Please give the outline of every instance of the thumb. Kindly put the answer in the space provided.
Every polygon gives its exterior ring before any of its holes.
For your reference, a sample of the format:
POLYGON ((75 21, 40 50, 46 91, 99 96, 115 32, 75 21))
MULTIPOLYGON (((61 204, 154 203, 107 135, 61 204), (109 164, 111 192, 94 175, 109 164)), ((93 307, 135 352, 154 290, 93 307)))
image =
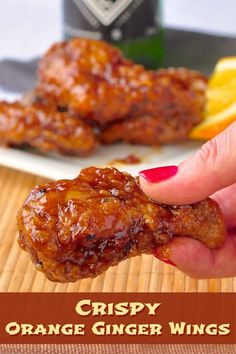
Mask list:
POLYGON ((178 166, 170 166, 141 171, 140 174, 140 185, 145 194, 156 201, 167 204, 187 204, 196 202, 205 198, 211 195, 217 191, 236 182, 236 123, 234 123, 213 139, 204 144, 198 152, 178 166))

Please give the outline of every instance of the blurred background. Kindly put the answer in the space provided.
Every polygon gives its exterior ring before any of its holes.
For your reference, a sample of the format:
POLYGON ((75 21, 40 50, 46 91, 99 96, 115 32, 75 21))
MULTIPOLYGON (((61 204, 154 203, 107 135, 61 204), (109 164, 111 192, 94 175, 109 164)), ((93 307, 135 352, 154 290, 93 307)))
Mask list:
MULTIPOLYGON (((219 57, 236 54, 236 23, 235 19, 236 7, 236 0, 162 0, 162 18, 164 27, 165 43, 165 58, 163 66, 184 66, 202 71, 207 74, 211 72, 219 57)), ((0 23, 0 68, 1 72, 0 87, 0 95, 9 98, 29 89, 34 85, 37 58, 43 54, 52 43, 61 39, 63 35, 62 26, 62 0, 1 0, 0 23), (9 76, 15 79, 9 83, 9 76)))
MULTIPOLYGON (((62 7, 62 0, 1 0, 0 23, 0 42, 1 40, 0 53, 0 57, 17 57, 23 59, 27 59, 33 56, 39 56, 45 51, 52 42, 60 39, 62 35, 61 17, 62 7)), ((208 33, 225 35, 230 36, 236 36, 236 22, 235 18, 236 10, 236 0, 162 0, 164 26, 171 28, 198 31, 208 33)))

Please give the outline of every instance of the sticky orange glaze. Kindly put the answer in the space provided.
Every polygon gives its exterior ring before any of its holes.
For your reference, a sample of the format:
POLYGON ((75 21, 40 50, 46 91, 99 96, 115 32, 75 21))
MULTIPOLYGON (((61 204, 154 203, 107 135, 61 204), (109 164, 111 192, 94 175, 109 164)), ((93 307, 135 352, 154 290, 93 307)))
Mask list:
POLYGON ((183 206, 169 206, 159 204, 151 200, 141 191, 137 179, 114 168, 99 169, 93 167, 82 170, 75 180, 63 180, 35 187, 30 194, 18 214, 19 245, 29 253, 37 268, 42 271, 51 280, 61 282, 73 282, 81 278, 94 277, 112 266, 129 257, 144 253, 150 253, 154 247, 168 243, 174 236, 187 236, 195 238, 203 242, 209 247, 213 248, 218 247, 223 243, 225 235, 225 228, 221 212, 216 202, 210 199, 191 205, 183 206))

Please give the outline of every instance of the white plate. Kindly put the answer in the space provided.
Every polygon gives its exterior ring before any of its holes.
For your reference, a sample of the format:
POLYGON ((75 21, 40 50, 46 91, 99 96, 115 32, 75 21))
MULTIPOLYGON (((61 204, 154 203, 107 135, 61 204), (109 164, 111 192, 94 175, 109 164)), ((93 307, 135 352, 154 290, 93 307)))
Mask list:
POLYGON ((56 179, 73 178, 78 175, 81 169, 86 167, 93 166, 101 167, 108 166, 114 166, 123 171, 127 171, 133 175, 137 175, 140 170, 148 168, 166 165, 174 165, 178 164, 196 151, 200 147, 200 143, 192 142, 186 142, 188 143, 166 146, 158 148, 146 147, 138 145, 118 144, 110 146, 104 146, 97 149, 92 156, 86 158, 66 157, 59 155, 53 155, 45 156, 32 152, 7 148, 0 148, 0 164, 6 166, 52 179, 56 179), (132 164, 110 163, 113 160, 127 157, 130 153, 140 158, 141 162, 137 164, 132 164))

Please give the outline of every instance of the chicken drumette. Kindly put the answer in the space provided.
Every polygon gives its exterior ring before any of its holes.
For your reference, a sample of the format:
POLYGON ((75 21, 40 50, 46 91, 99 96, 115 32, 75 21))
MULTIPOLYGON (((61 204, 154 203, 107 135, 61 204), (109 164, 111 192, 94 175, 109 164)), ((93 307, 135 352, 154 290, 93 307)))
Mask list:
POLYGON ((171 206, 159 204, 149 199, 140 189, 138 179, 112 168, 99 169, 93 167, 82 170, 75 180, 64 180, 35 187, 21 209, 18 214, 19 243, 21 247, 29 253, 37 269, 41 270, 49 280, 60 282, 73 282, 81 278, 94 277, 114 265, 129 257, 144 253, 150 253, 154 247, 168 243, 172 237, 185 236, 195 238, 205 243, 208 247, 213 248, 221 246, 225 237, 225 228, 221 211, 216 202, 208 198, 195 204, 183 206, 171 206))
POLYGON ((101 128, 101 141, 106 144, 109 144, 119 140, 123 140, 130 143, 136 143, 150 145, 165 144, 182 141, 186 140, 190 131, 201 119, 205 104, 206 79, 200 74, 196 72, 181 68, 177 69, 172 68, 170 69, 163 69, 152 73, 152 88, 143 93, 143 103, 139 106, 137 110, 132 110, 130 118, 110 123, 101 128))
POLYGON ((96 139, 94 134, 92 128, 81 120, 72 116, 65 112, 59 112, 54 107, 49 105, 45 106, 37 103, 28 105, 21 102, 10 103, 3 101, 0 104, 0 139, 2 145, 13 146, 18 146, 27 145, 38 149, 43 152, 58 152, 67 154, 86 155, 90 153, 96 146, 96 139))

